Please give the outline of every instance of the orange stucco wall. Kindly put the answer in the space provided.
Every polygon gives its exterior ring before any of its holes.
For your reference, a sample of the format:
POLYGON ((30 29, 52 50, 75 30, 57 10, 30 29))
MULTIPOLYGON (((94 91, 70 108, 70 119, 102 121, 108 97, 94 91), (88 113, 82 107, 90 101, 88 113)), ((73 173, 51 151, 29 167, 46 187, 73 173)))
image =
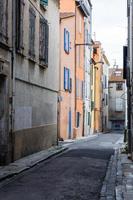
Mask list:
MULTIPOLYGON (((102 64, 100 63, 98 64, 96 64, 95 69, 95 103, 94 120, 94 131, 97 132, 101 132, 102 130, 102 95, 101 97, 102 93, 102 64)), ((95 57, 93 57, 96 63, 101 61, 102 56, 101 51, 102 53, 101 44, 100 42, 95 42, 97 43, 93 46, 96 48, 97 48, 97 53, 93 56, 95 57)))
POLYGON ((60 0, 60 12, 74 12, 75 14, 75 0, 60 0))
MULTIPOLYGON (((84 81, 84 46, 82 45, 77 45, 79 44, 83 44, 84 42, 84 18, 83 14, 77 6, 76 9, 76 45, 77 43, 76 47, 76 80, 77 79, 81 81, 84 81), (78 59, 81 61, 77 62, 78 59), (80 56, 80 58, 78 58, 77 57, 78 56, 80 56), (78 55, 78 51, 80 52, 78 55)), ((80 112, 80 125, 77 131, 77 137, 79 137, 83 136, 83 99, 78 97, 76 99, 76 112, 80 112)))
POLYGON ((72 112, 72 121, 73 137, 81 137, 83 134, 83 99, 80 97, 75 98, 76 88, 75 89, 76 84, 75 80, 79 80, 80 82, 84 81, 84 47, 83 45, 79 46, 78 44, 83 44, 84 42, 84 16, 79 7, 76 3, 75 0, 60 0, 60 13, 68 13, 68 14, 72 13, 76 14, 72 17, 68 17, 62 20, 61 19, 60 30, 60 39, 61 37, 60 46, 61 55, 60 62, 60 91, 59 93, 62 98, 62 100, 59 104, 59 121, 58 125, 60 134, 61 137, 65 139, 68 138, 68 115, 69 109, 71 106, 72 112), (73 82, 72 81, 73 88, 71 93, 64 91, 64 66, 70 68, 73 82), (66 54, 64 51, 64 28, 66 28, 70 31, 71 43, 71 49, 70 54, 66 54), (76 113, 79 112, 80 114, 80 126, 76 128, 76 113), (78 56, 77 50, 80 52, 78 56), (79 63, 76 61, 79 60, 79 63))
POLYGON ((59 104, 59 130, 60 138, 66 139, 71 138, 73 138, 73 133, 75 125, 75 42, 74 44, 75 40, 75 18, 74 16, 63 19, 61 19, 60 24, 60 56, 61 54, 60 61, 60 90, 59 94, 62 98, 62 100, 59 104), (64 67, 66 67, 70 69, 70 76, 72 79, 72 91, 71 93, 67 91, 64 90, 64 67), (71 45, 70 53, 68 55, 64 50, 64 28, 65 28, 69 31, 70 35, 70 39, 71 45), (72 130, 70 135, 69 130, 69 112, 71 108, 72 120, 71 119, 72 126, 72 130))

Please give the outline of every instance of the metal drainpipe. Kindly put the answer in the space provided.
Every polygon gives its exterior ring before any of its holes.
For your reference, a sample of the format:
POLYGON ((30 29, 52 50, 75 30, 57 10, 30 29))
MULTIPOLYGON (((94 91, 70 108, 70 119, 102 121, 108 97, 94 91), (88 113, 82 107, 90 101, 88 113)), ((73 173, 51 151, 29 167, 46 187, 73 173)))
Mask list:
POLYGON ((12 0, 12 47, 11 62, 11 82, 12 80, 11 84, 12 86, 11 88, 12 92, 11 96, 12 94, 11 99, 12 99, 11 104, 11 143, 12 151, 11 158, 13 162, 14 158, 14 132, 13 134, 14 128, 14 112, 15 106, 14 106, 15 90, 15 62, 16 64, 15 59, 15 39, 16 33, 15 35, 16 31, 16 20, 15 22, 16 16, 16 1, 14 0, 12 0))
POLYGON ((133 45, 132 40, 132 16, 133 18, 132 13, 132 0, 130 2, 130 9, 129 24, 129 31, 128 35, 129 37, 129 50, 130 66, 130 70, 129 74, 130 72, 129 76, 130 80, 128 91, 128 102, 129 100, 128 105, 128 157, 131 157, 132 147, 132 141, 131 143, 132 137, 132 124, 131 126, 132 118, 132 104, 131 106, 132 100, 132 90, 131 86, 132 80, 132 43, 133 45))
MULTIPOLYGON (((77 48, 76 43, 76 21, 77 15, 77 11, 76 7, 77 9, 76 5, 76 1, 75 4, 75 46, 74 44, 75 50, 75 127, 76 129, 76 107, 77 109, 76 104, 76 66, 77 68, 76 64, 77 66, 76 57, 77 53, 76 52, 77 49, 76 46, 77 48)), ((76 131, 77 130, 75 130, 75 131, 76 131)))

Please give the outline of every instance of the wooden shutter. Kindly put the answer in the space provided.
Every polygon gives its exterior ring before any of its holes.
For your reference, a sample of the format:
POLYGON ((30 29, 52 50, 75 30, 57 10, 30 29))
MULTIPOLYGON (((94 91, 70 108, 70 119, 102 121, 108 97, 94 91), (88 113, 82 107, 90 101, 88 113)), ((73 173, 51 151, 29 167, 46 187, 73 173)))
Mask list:
POLYGON ((76 122, 77 129, 80 125, 80 114, 81 113, 77 112, 77 121, 76 119, 77 123, 76 122))
POLYGON ((7 31, 8 25, 7 27, 8 20, 7 22, 8 18, 8 0, 0 0, 0 41, 4 43, 7 43, 8 38, 7 37, 7 31))
POLYGON ((30 6, 29 13, 29 53, 30 57, 34 59, 35 57, 35 19, 36 17, 34 9, 31 7, 30 6))
POLYGON ((65 28, 64 30, 64 51, 69 54, 70 46, 70 34, 65 28))
POLYGON ((64 67, 64 89, 70 91, 70 70, 68 68, 64 67))
POLYGON ((17 50, 20 50, 24 48, 23 43, 23 35, 24 31, 23 27, 24 13, 24 7, 25 5, 24 0, 17 0, 16 3, 16 46, 17 50))
POLYGON ((67 90, 67 70, 64 66, 64 89, 67 90))
POLYGON ((49 47, 48 49, 49 43, 49 27, 47 23, 45 23, 46 32, 45 33, 45 64, 48 65, 48 51, 49 47))
POLYGON ((39 50, 39 54, 40 64, 47 66, 48 66, 48 52, 49 36, 49 28, 47 22, 44 18, 40 18, 40 43, 39 47, 40 46, 39 50))

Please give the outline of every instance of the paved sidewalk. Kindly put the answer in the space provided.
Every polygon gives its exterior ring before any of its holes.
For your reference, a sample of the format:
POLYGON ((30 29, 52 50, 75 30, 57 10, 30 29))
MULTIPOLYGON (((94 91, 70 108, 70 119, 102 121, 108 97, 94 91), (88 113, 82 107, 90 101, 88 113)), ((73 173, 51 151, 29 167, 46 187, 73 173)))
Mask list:
POLYGON ((133 163, 130 159, 129 161, 127 154, 125 154, 121 153, 125 146, 123 142, 123 138, 121 138, 116 144, 115 150, 115 154, 111 157, 108 167, 106 175, 101 192, 101 195, 100 200, 133 200, 133 163))
POLYGON ((128 159, 126 154, 119 154, 117 165, 117 174, 116 191, 116 200, 132 200, 133 198, 133 163, 132 161, 128 159))

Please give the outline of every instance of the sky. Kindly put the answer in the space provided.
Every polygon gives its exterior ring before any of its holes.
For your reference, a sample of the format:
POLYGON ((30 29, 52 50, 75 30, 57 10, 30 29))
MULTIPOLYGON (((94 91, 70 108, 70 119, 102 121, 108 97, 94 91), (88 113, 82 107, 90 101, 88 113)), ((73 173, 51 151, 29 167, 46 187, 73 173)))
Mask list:
POLYGON ((120 67, 124 66, 123 65, 123 46, 126 45, 127 41, 127 7, 126 9, 127 0, 91 0, 92 6, 93 7, 92 12, 92 34, 93 39, 96 38, 96 40, 101 42, 106 55, 109 61, 111 66, 113 66, 116 59, 116 64, 120 67))

